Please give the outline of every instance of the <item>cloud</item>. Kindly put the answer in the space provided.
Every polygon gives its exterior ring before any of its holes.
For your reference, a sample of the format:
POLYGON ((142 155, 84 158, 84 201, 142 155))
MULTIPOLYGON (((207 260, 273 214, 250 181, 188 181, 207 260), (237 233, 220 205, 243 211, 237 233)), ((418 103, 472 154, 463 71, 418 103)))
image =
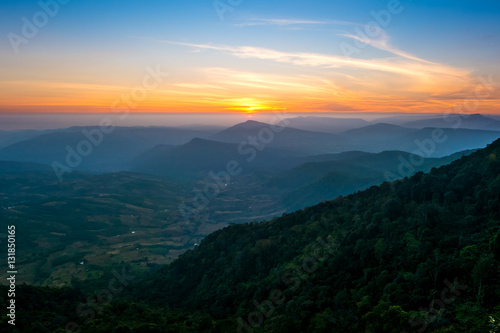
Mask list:
POLYGON ((364 111, 360 109, 351 105, 347 105, 340 103, 332 102, 325 105, 322 105, 319 109, 323 110, 338 111, 343 112, 355 112, 364 111))
POLYGON ((351 22, 345 21, 336 20, 320 21, 311 20, 293 19, 253 19, 243 23, 235 24, 235 26, 273 26, 271 25, 280 26, 303 25, 354 25, 356 24, 351 22))
POLYGON ((365 39, 359 36, 351 34, 338 34, 338 36, 345 37, 352 39, 371 46, 378 49, 383 50, 406 59, 413 60, 430 64, 437 64, 430 61, 425 60, 400 50, 394 47, 389 44, 389 37, 386 32, 382 29, 374 26, 370 28, 378 29, 374 33, 378 35, 378 38, 371 38, 365 39))
POLYGON ((403 59, 372 59, 368 60, 360 59, 354 59, 342 56, 302 52, 285 52, 266 48, 251 46, 238 46, 236 47, 224 45, 197 44, 180 42, 164 41, 173 44, 187 46, 202 49, 208 49, 223 52, 241 58, 250 58, 268 60, 300 66, 330 68, 343 68, 360 69, 392 73, 408 76, 416 78, 427 79, 431 76, 450 77, 457 79, 467 79, 470 71, 441 64, 435 63, 420 59, 388 47, 386 42, 378 42, 373 44, 391 51, 395 54, 397 54, 403 59))
POLYGON ((188 83, 177 83, 171 85, 184 88, 201 89, 226 89, 224 88, 219 86, 207 84, 188 83))
MULTIPOLYGON (((385 31, 381 30, 376 39, 365 41, 370 46, 391 54, 383 58, 378 54, 372 58, 360 59, 351 58, 337 54, 333 54, 293 51, 284 51, 256 46, 237 46, 155 40, 159 42, 183 46, 202 51, 202 53, 213 52, 245 60, 240 66, 232 61, 236 68, 245 68, 245 71, 226 68, 204 68, 205 83, 225 88, 224 93, 226 97, 219 102, 233 104, 231 96, 252 97, 268 108, 283 107, 298 110, 336 110, 353 111, 358 110, 406 112, 434 112, 450 106, 452 99, 461 92, 471 91, 477 84, 473 78, 471 70, 424 59, 401 50, 391 45, 389 37, 385 31), (249 62, 249 59, 288 64, 291 68, 275 67, 282 75, 275 73, 259 73, 250 69, 253 65, 260 69, 262 64, 249 62)), ((355 45, 361 41, 357 36, 345 34, 343 36, 356 41, 355 45)), ((368 57, 373 53, 367 52, 363 56, 368 57)))
POLYGON ((260 73, 234 70, 223 68, 205 68, 203 71, 209 80, 221 86, 231 86, 235 87, 240 86, 249 87, 258 89, 271 90, 288 94, 291 92, 295 93, 306 92, 310 94, 321 93, 319 94, 329 93, 331 94, 340 88, 334 85, 331 81, 317 77, 301 75, 293 76, 260 73))

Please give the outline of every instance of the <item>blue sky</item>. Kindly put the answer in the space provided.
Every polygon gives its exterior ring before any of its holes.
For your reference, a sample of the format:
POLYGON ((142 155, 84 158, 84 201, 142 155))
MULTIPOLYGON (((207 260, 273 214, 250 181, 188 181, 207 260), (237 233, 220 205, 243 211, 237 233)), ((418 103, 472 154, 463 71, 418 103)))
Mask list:
MULTIPOLYGON (((137 85, 142 79, 148 66, 162 66, 170 75, 135 111, 174 112, 253 112, 283 109, 298 112, 376 111, 381 112, 441 112, 467 98, 479 84, 478 77, 500 77, 498 62, 500 47, 500 4, 495 1, 401 1, 357 1, 353 2, 316 0, 274 1, 249 0, 237 1, 220 0, 218 4, 232 9, 224 12, 222 21, 212 0, 162 1, 72 1, 58 5, 58 13, 31 38, 16 47, 12 46, 12 33, 22 37, 23 17, 33 22, 33 16, 43 10, 37 1, 7 1, 0 2, 1 21, 0 82, 0 111, 35 112, 51 110, 63 112, 105 112, 116 97, 137 85), (399 10, 362 45, 358 31, 365 31, 374 18, 372 13, 386 12, 391 5, 399 10), (345 54, 345 47, 356 47, 356 53, 345 54)), ((498 108, 498 97, 495 92, 482 101, 482 113, 494 113, 498 108)))

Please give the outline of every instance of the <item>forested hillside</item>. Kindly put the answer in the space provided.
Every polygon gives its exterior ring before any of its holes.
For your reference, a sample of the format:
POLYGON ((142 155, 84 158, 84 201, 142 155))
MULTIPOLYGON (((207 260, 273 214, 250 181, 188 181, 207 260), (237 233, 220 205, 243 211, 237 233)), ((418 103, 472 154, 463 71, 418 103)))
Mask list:
POLYGON ((421 329, 427 319, 432 322, 428 329, 446 328, 450 331, 489 332, 493 318, 498 326, 500 318, 499 299, 500 295, 499 272, 500 246, 499 230, 500 158, 500 140, 487 148, 427 174, 419 173, 409 179, 380 185, 347 197, 343 197, 261 224, 235 225, 208 236, 198 249, 188 252, 175 262, 144 282, 147 300, 159 305, 178 307, 188 312, 201 311, 221 319, 229 314, 235 318, 241 317, 249 324, 262 322, 254 331, 285 332, 297 327, 300 331, 323 332, 397 332, 421 329), (274 299, 274 312, 267 317, 249 315, 260 308, 256 305, 274 299), (433 308, 440 313, 437 317, 432 309, 428 314, 418 310, 428 308, 434 298, 433 308), (452 293, 444 292, 455 281, 455 298, 451 298, 452 293))
MULTIPOLYGON (((158 270, 153 276, 137 277, 108 304, 97 304, 93 311, 89 303, 77 305, 88 297, 73 289, 58 292, 52 289, 22 288, 30 291, 18 296, 19 318, 33 327, 46 327, 49 333, 73 321, 82 332, 419 332, 500 332, 500 206, 500 139, 485 148, 427 174, 418 173, 410 178, 374 187, 265 222, 229 226, 206 237, 198 247, 187 252, 173 263, 158 270)), ((1 290, 2 298, 7 291, 1 290)))

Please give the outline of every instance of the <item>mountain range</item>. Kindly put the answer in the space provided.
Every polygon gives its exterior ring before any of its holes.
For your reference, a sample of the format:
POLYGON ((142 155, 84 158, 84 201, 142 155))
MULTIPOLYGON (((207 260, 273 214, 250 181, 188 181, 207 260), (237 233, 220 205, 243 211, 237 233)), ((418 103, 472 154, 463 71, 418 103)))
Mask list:
MULTIPOLYGON (((294 118, 289 119, 290 123, 303 127, 309 123, 320 124, 331 128, 330 133, 270 125, 254 121, 248 121, 215 133, 213 128, 205 129, 150 127, 116 127, 110 134, 104 134, 95 127, 77 127, 48 131, 5 131, 0 134, 0 142, 6 146, 0 149, 0 160, 37 163, 51 165, 55 162, 65 165, 71 160, 76 161, 71 168, 76 170, 96 172, 109 172, 133 170, 158 173, 154 171, 156 160, 160 164, 168 161, 173 167, 165 169, 164 175, 171 171, 169 176, 173 178, 179 176, 175 171, 175 164, 183 164, 182 160, 196 168, 193 164, 202 163, 201 159, 190 161, 190 149, 196 157, 202 150, 205 157, 214 156, 214 160, 227 159, 251 159, 262 164, 268 158, 273 161, 273 154, 277 157, 306 157, 358 150, 377 153, 386 150, 398 150, 423 155, 427 157, 443 157, 463 150, 480 148, 499 137, 499 131, 485 129, 497 129, 495 124, 500 122, 477 114, 463 119, 463 126, 458 128, 444 127, 442 119, 430 119, 413 122, 406 126, 378 123, 351 129, 341 132, 332 124, 340 122, 340 127, 349 124, 365 125, 366 121, 349 119, 332 119, 328 121, 320 117, 316 119, 312 117, 294 118), (255 159, 253 155, 260 155, 259 159, 255 159), (274 154, 267 153, 271 148, 274 154)), ((212 167, 220 167, 217 163, 212 167)))
MULTIPOLYGON (((69 324, 83 332, 382 332, 398 333, 419 330, 433 333, 456 332, 480 333, 497 331, 500 318, 500 205, 500 139, 486 147, 438 168, 432 168, 429 173, 418 172, 404 179, 388 182, 259 223, 234 224, 212 233, 169 265, 159 267, 153 272, 115 270, 97 280, 76 283, 76 288, 47 288, 25 285, 18 286, 16 302, 21 332, 50 330, 55 331, 69 324), (91 307, 105 290, 119 290, 119 296, 109 298, 100 309, 91 307), (121 281, 124 288, 110 289, 108 281, 121 281)), ((383 153, 372 161, 368 153, 352 152, 336 158, 368 159, 373 167, 392 152, 383 153)), ((66 256, 51 262, 63 265, 81 258, 66 256)), ((0 286, 1 294, 7 294, 7 286, 0 286)), ((127 194, 129 181, 120 190, 127 194)))

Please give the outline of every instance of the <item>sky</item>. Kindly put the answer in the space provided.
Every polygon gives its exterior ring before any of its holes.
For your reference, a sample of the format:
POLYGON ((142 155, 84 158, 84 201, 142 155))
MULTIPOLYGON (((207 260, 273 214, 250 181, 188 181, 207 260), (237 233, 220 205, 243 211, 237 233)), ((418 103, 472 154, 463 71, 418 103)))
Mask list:
POLYGON ((287 0, 186 0, 180 1, 134 0, 85 1, 69 0, 2 0, 0 4, 0 113, 109 113, 126 111, 140 113, 252 113, 281 111, 303 113, 441 113, 461 110, 466 104, 468 113, 500 114, 500 3, 496 1, 393 0, 389 1, 287 0))

